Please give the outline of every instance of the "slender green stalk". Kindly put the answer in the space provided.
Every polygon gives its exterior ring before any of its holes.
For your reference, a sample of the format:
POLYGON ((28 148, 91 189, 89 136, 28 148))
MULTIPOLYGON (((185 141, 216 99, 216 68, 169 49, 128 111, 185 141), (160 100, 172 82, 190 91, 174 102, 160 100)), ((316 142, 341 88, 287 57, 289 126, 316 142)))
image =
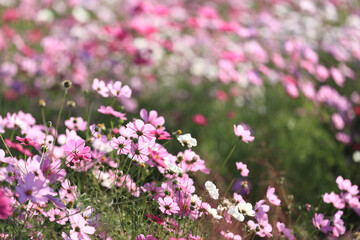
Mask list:
MULTIPOLYGON (((55 130, 55 138, 53 139, 57 139, 58 133, 58 128, 61 116, 61 115, 64 105, 67 94, 67 89, 65 89, 63 97, 61 106, 59 112, 57 119, 55 130)), ((55 145, 54 143, 51 151, 52 155, 51 153, 51 160, 52 158, 53 153, 55 145)))
POLYGON ((221 166, 218 172, 214 177, 213 180, 219 175, 217 174, 220 174, 222 170, 228 161, 235 150, 239 142, 240 138, 238 138, 236 142, 230 152, 225 160, 221 166))

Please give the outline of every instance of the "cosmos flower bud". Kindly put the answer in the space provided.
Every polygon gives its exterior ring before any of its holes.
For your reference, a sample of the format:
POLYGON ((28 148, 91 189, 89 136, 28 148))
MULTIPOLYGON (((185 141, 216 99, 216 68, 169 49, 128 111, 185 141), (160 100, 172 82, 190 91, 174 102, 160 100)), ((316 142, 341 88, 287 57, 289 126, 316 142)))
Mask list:
POLYGON ((76 107, 76 103, 74 101, 70 100, 68 101, 67 102, 67 106, 70 108, 75 108, 76 107))
POLYGON ((50 121, 47 122, 47 127, 50 128, 52 126, 52 122, 50 121))
POLYGON ((46 145, 42 145, 41 148, 41 152, 45 153, 46 151, 47 153, 48 149, 46 145))
POLYGON ((69 80, 65 80, 64 82, 63 80, 63 86, 67 89, 71 88, 72 84, 73 83, 69 80))
POLYGON ((40 107, 46 107, 46 103, 44 99, 40 99, 39 102, 40 107))

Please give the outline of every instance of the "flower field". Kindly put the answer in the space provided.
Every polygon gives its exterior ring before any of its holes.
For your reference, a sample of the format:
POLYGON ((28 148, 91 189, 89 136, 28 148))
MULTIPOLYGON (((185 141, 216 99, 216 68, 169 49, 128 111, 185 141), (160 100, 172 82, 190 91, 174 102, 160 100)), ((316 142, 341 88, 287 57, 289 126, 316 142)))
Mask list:
POLYGON ((360 239, 360 68, 360 2, 349 0, 194 0, 0 0, 0 239, 132 239, 136 240, 265 239, 360 239))

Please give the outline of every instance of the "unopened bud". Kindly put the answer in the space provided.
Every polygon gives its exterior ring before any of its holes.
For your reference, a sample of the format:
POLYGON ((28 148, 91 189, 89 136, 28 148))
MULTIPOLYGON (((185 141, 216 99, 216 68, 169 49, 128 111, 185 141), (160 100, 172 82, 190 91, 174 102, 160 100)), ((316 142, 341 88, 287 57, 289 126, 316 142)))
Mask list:
POLYGON ((46 107, 46 103, 44 99, 40 99, 39 102, 40 107, 46 107))
POLYGON ((72 82, 70 80, 67 80, 63 81, 63 86, 67 89, 68 89, 72 86, 72 82))
POLYGON ((76 107, 76 103, 74 101, 70 100, 68 101, 67 102, 67 106, 71 108, 75 108, 76 107))

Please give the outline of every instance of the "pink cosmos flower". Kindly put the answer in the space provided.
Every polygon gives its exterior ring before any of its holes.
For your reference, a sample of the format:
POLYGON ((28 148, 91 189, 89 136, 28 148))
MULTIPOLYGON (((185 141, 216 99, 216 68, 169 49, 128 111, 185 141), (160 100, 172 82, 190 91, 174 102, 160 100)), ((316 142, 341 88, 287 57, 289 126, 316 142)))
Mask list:
POLYGON ((67 156, 67 160, 70 162, 77 163, 82 160, 89 162, 91 162, 91 160, 90 147, 86 146, 85 145, 85 140, 81 139, 79 139, 75 141, 74 139, 70 139, 68 143, 63 147, 64 151, 67 156))
POLYGON ((150 220, 151 222, 155 221, 156 223, 161 225, 165 225, 165 221, 159 217, 155 216, 151 214, 145 214, 150 220))
POLYGON ((339 237, 339 236, 344 234, 346 230, 346 227, 344 226, 344 222, 341 218, 342 214, 343 216, 343 211, 340 211, 340 210, 336 212, 333 218, 334 228, 333 226, 332 232, 335 237, 339 237))
POLYGON ((151 235, 147 235, 146 237, 142 234, 141 234, 137 236, 136 240, 155 240, 155 238, 151 235))
POLYGON ((77 186, 71 186, 71 184, 69 180, 67 178, 66 180, 62 182, 61 187, 59 191, 60 199, 66 202, 73 201, 74 203, 78 196, 77 190, 77 186))
POLYGON ((339 142, 343 142, 345 144, 349 144, 351 141, 351 137, 347 134, 343 132, 339 132, 336 134, 336 138, 339 142))
POLYGON ((239 235, 235 235, 235 234, 231 232, 227 232, 221 231, 221 235, 226 239, 235 240, 242 240, 241 236, 239 235))
POLYGON ((109 95, 109 90, 104 81, 101 81, 96 78, 93 82, 92 87, 93 90, 98 91, 96 92, 104 97, 108 97, 109 95))
POLYGON ((75 213, 76 209, 75 211, 70 211, 69 216, 70 221, 72 228, 72 230, 70 230, 70 237, 71 239, 80 240, 91 240, 91 238, 86 234, 90 234, 90 235, 95 233, 95 228, 86 224, 88 224, 86 220, 84 219, 80 213, 75 213))
POLYGON ((164 125, 165 121, 164 117, 158 115, 157 111, 153 110, 148 113, 147 113, 146 109, 141 109, 140 111, 140 115, 143 120, 145 123, 149 123, 155 127, 156 129, 160 128, 164 125))
POLYGON ((336 84, 342 87, 343 86, 345 81, 345 77, 343 75, 337 68, 333 67, 331 67, 330 72, 336 84))
POLYGON ((234 125, 234 131, 235 135, 242 138, 242 141, 246 143, 251 142, 255 139, 252 135, 251 137, 251 132, 249 130, 245 130, 245 128, 240 124, 238 125, 234 125))
POLYGON ((29 145, 33 146, 37 146, 37 143, 33 141, 29 138, 22 138, 18 136, 16 136, 16 140, 20 141, 22 145, 27 146, 29 145))
POLYGON ((279 222, 278 221, 276 225, 279 232, 281 234, 287 238, 287 239, 291 240, 295 240, 295 236, 292 234, 290 229, 286 228, 284 223, 279 222))
POLYGON ((315 72, 316 71, 315 75, 316 75, 318 80, 321 82, 327 81, 326 80, 329 76, 329 72, 327 68, 322 65, 317 65, 316 68, 315 72))
POLYGON ((267 213, 270 209, 270 206, 266 204, 264 204, 265 202, 265 200, 261 200, 257 202, 254 207, 255 215, 255 219, 258 221, 268 221, 268 217, 267 213))
POLYGON ((267 190, 266 196, 267 196, 268 201, 272 204, 276 206, 280 206, 281 202, 281 201, 277 196, 275 193, 275 188, 269 186, 267 190))
POLYGON ((151 135, 154 137, 159 140, 167 140, 171 139, 171 135, 166 131, 165 132, 164 128, 158 128, 156 129, 151 131, 151 135))
POLYGON ((206 118, 205 119, 204 115, 200 114, 196 114, 192 117, 192 121, 196 124, 202 126, 206 126, 208 122, 206 118))
POLYGON ((313 225, 317 228, 324 233, 328 233, 328 232, 332 231, 332 227, 330 225, 330 221, 328 219, 324 219, 324 215, 320 213, 320 214, 315 213, 315 215, 313 219, 313 225))
POLYGON ((48 202, 48 196, 53 196, 57 195, 53 189, 47 186, 47 182, 43 179, 35 178, 35 176, 33 172, 29 172, 28 174, 24 176, 23 181, 20 180, 15 188, 17 193, 19 194, 19 203, 24 204, 27 199, 28 199, 34 202, 44 204, 48 202))
POLYGON ((352 195, 356 196, 359 192, 358 187, 357 185, 352 185, 350 180, 349 179, 345 179, 345 181, 342 176, 338 176, 336 180, 336 182, 340 190, 345 191, 346 191, 352 195))
POLYGON ((11 214, 12 216, 12 212, 11 201, 9 197, 8 197, 3 188, 0 188, 0 219, 7 219, 11 214))
POLYGON ((339 195, 334 193, 334 192, 329 193, 331 194, 325 193, 323 197, 323 201, 326 203, 331 203, 338 209, 343 209, 345 206, 345 202, 339 195))
POLYGON ((71 117, 70 119, 65 121, 65 126, 68 128, 72 130, 81 131, 85 131, 87 128, 87 122, 85 121, 80 117, 71 117))
POLYGON ((192 171, 193 172, 200 171, 206 174, 210 173, 210 169, 206 168, 205 161, 201 159, 199 155, 198 155, 190 149, 186 150, 182 154, 181 152, 177 155, 178 159, 179 157, 183 159, 180 164, 180 166, 184 172, 192 171))
POLYGON ((47 216, 51 222, 55 221, 59 224, 61 225, 65 225, 68 220, 68 218, 66 212, 62 211, 59 209, 50 209, 48 213, 47 211, 47 216))
POLYGON ((334 125, 337 130, 342 130, 344 128, 345 124, 345 123, 343 119, 340 114, 336 113, 335 112, 332 116, 332 121, 334 125))
POLYGON ((247 165, 241 162, 236 162, 236 164, 237 170, 241 170, 241 174, 243 177, 247 177, 249 173, 249 170, 247 169, 247 165))
POLYGON ((131 97, 132 92, 130 88, 127 85, 123 86, 122 87, 122 83, 119 81, 114 82, 116 83, 111 82, 108 84, 108 88, 112 95, 116 97, 129 98, 131 97))
POLYGON ((256 223, 252 220, 249 220, 247 223, 251 230, 261 229, 258 231, 256 231, 256 235, 260 236, 261 237, 268 237, 268 238, 272 237, 272 226, 267 222, 269 221, 263 221, 256 223))
POLYGON ((118 112, 114 110, 111 106, 106 106, 106 107, 102 105, 97 111, 103 114, 115 116, 116 117, 123 120, 124 120, 128 119, 125 116, 127 115, 124 113, 118 112))
POLYGON ((129 133, 132 137, 138 138, 146 142, 146 141, 150 141, 154 139, 153 138, 151 135, 151 133, 154 129, 154 127, 150 124, 146 124, 141 120, 138 119, 134 121, 127 124, 126 126, 129 133))
POLYGON ((170 215, 173 213, 176 214, 180 211, 180 208, 179 208, 177 203, 173 201, 173 199, 171 197, 167 196, 164 198, 160 198, 159 197, 158 202, 160 206, 159 210, 160 209, 163 213, 170 215))
POLYGON ((130 152, 132 156, 133 160, 134 160, 140 163, 145 163, 148 159, 149 149, 148 145, 140 141, 137 144, 131 143, 131 150, 130 152))
POLYGON ((117 149, 117 153, 118 155, 122 154, 127 155, 129 152, 130 154, 131 146, 132 141, 123 137, 124 136, 120 136, 117 138, 114 137, 111 141, 111 146, 115 149, 117 149))

